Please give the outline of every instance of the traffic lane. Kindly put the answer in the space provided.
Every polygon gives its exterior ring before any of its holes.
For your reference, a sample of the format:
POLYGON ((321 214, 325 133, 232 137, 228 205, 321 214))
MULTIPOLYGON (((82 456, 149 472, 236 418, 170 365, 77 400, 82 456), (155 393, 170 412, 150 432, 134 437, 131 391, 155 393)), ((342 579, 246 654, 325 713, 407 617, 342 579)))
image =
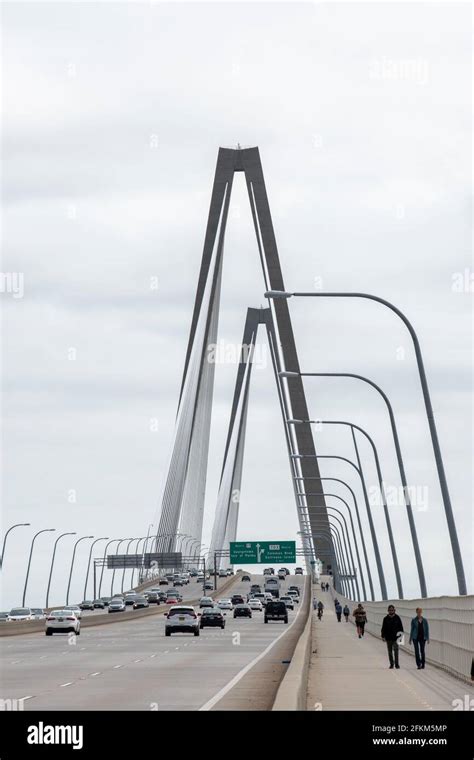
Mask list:
POLYGON ((42 685, 40 690, 27 692, 35 696, 25 704, 25 709, 98 710, 102 709, 163 710, 177 709, 186 710, 198 709, 218 692, 288 627, 283 624, 263 624, 263 613, 257 613, 250 619, 226 617, 226 629, 204 629, 198 638, 188 634, 175 634, 169 638, 164 635, 164 617, 156 618, 154 624, 147 623, 137 636, 129 637, 128 642, 121 636, 113 651, 101 652, 90 646, 87 659, 82 659, 73 653, 61 661, 60 681, 48 677, 44 683, 39 675, 34 680, 42 685))
MULTIPOLYGON (((178 633, 168 638, 164 635, 165 618, 161 616, 116 624, 112 627, 85 629, 79 638, 60 635, 49 637, 28 637, 29 641, 23 640, 23 658, 11 644, 8 656, 3 658, 2 697, 11 698, 35 697, 24 704, 27 709, 156 709, 151 705, 161 704, 161 709, 196 709, 211 697, 287 627, 279 623, 263 625, 263 613, 254 613, 252 620, 226 616, 226 629, 204 629, 199 638, 178 633), (173 681, 182 673, 185 680, 173 681), (188 684, 187 669, 192 678, 188 684)), ((235 585, 243 591, 246 584, 240 583, 235 585)))

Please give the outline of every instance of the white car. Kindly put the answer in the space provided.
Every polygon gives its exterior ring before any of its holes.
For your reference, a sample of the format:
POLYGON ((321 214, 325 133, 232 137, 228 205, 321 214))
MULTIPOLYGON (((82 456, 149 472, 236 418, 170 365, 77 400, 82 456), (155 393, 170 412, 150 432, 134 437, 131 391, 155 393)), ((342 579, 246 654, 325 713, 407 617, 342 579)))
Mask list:
POLYGON ((291 595, 280 596, 280 601, 284 602, 287 608, 294 610, 294 599, 291 595))
POLYGON ((248 603, 251 609, 252 610, 263 611, 263 606, 260 600, 256 598, 251 598, 248 603))
POLYGON ((80 621, 82 617, 82 611, 78 605, 68 605, 63 608, 63 609, 73 613, 80 621))
POLYGON ((201 597, 200 602, 199 604, 200 608, 205 607, 213 607, 215 606, 215 602, 213 598, 208 596, 205 596, 201 597))
POLYGON ((34 620, 35 618, 33 611, 29 608, 12 608, 7 617, 7 622, 14 622, 23 621, 34 620))
POLYGON ((75 614, 68 609, 63 609, 59 610, 52 610, 46 618, 45 627, 45 635, 50 636, 57 632, 66 633, 72 632, 80 636, 80 621, 75 614))
POLYGON ((231 600, 229 599, 222 599, 218 601, 217 605, 219 609, 224 610, 231 610, 233 609, 233 605, 231 600))
POLYGON ((196 636, 199 636, 200 631, 199 626, 199 616, 192 606, 176 605, 164 615, 167 619, 165 625, 165 635, 170 637, 171 633, 186 632, 192 633, 196 636))
POLYGON ((295 603, 296 602, 299 603, 299 595, 297 591, 295 590, 290 590, 287 592, 287 596, 291 597, 295 603))

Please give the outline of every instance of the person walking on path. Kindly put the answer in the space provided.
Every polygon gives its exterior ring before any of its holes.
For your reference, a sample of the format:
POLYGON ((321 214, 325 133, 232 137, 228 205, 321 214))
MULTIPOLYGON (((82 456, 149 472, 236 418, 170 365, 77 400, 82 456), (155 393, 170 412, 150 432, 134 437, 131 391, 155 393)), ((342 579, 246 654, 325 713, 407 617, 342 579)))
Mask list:
POLYGON ((423 608, 416 608, 416 616, 411 620, 410 637, 409 643, 414 645, 416 664, 418 669, 425 669, 425 644, 429 643, 429 628, 428 621, 422 616, 423 608))
POLYGON ((318 619, 321 620, 323 613, 324 608, 324 604, 320 601, 319 601, 317 606, 318 610, 318 619))
POLYGON ((367 616, 362 604, 359 603, 356 609, 352 612, 355 621, 357 632, 359 639, 364 636, 365 623, 367 622, 367 616))
POLYGON ((381 637, 386 643, 390 665, 390 669, 394 668, 399 669, 399 644, 400 634, 403 633, 403 625, 401 619, 396 613, 394 605, 390 604, 388 607, 388 614, 384 617, 381 630, 381 637))
POLYGON ((348 622, 350 611, 350 610, 346 603, 343 609, 343 613, 345 618, 346 623, 348 622))
POLYGON ((335 610, 338 622, 341 622, 342 609, 342 605, 338 602, 335 606, 335 610))
POLYGON ((316 597, 314 597, 313 600, 313 609, 316 610, 318 606, 318 601, 316 597))

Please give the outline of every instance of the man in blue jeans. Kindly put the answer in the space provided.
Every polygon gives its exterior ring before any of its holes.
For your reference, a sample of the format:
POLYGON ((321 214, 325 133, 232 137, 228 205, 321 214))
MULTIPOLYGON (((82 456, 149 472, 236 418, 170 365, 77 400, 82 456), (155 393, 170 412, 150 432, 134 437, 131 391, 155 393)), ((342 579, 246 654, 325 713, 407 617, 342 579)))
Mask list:
POLYGON ((410 635, 410 643, 413 642, 415 653, 416 664, 418 669, 425 669, 425 644, 429 643, 429 628, 428 621, 422 616, 423 608, 416 608, 416 617, 413 618, 411 622, 410 635))

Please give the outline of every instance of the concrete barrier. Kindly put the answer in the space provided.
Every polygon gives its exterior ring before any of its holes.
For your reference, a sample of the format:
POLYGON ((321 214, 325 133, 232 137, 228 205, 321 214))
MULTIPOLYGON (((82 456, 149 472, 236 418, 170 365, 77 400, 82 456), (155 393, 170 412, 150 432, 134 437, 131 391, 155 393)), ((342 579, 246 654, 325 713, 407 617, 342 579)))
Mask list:
MULTIPOLYGON (((438 667, 463 680, 470 681, 470 677, 474 647, 474 595, 466 596, 442 596, 423 599, 391 600, 373 602, 369 601, 363 602, 367 615, 366 631, 380 639, 380 634, 383 618, 387 613, 388 604, 393 603, 404 627, 404 637, 401 649, 414 657, 414 646, 409 644, 410 625, 412 619, 416 614, 415 609, 420 606, 423 610, 423 615, 429 623, 430 641, 425 650, 426 662, 438 667)), ((352 613, 358 604, 337 593, 337 597, 343 606, 347 603, 352 613)), ((332 591, 334 597, 336 592, 332 591)))
POLYGON ((295 649, 287 671, 279 686, 272 709, 274 711, 293 711, 306 710, 308 674, 311 652, 312 611, 310 578, 307 577, 305 585, 302 614, 306 615, 306 622, 295 649))
MULTIPOLYGON (((165 604, 138 610, 134 610, 115 613, 100 613, 89 616, 82 617, 81 622, 81 629, 100 625, 131 621, 158 614, 163 614, 170 607, 165 604)), ((45 631, 45 620, 35 620, 33 621, 26 621, 3 623, 0 628, 0 637, 4 637, 37 633, 45 631)), ((237 574, 229 577, 216 591, 209 591, 208 595, 212 597, 219 595, 227 591, 235 581, 240 580, 241 574, 237 574)), ((183 604, 187 604, 194 605, 198 603, 202 595, 201 593, 199 597, 188 600, 183 600, 183 604)), ((60 609, 59 605, 50 609, 60 609)), ((155 581, 147 586, 152 586, 157 582, 155 581)), ((141 590, 145 589, 142 585, 141 590)))

